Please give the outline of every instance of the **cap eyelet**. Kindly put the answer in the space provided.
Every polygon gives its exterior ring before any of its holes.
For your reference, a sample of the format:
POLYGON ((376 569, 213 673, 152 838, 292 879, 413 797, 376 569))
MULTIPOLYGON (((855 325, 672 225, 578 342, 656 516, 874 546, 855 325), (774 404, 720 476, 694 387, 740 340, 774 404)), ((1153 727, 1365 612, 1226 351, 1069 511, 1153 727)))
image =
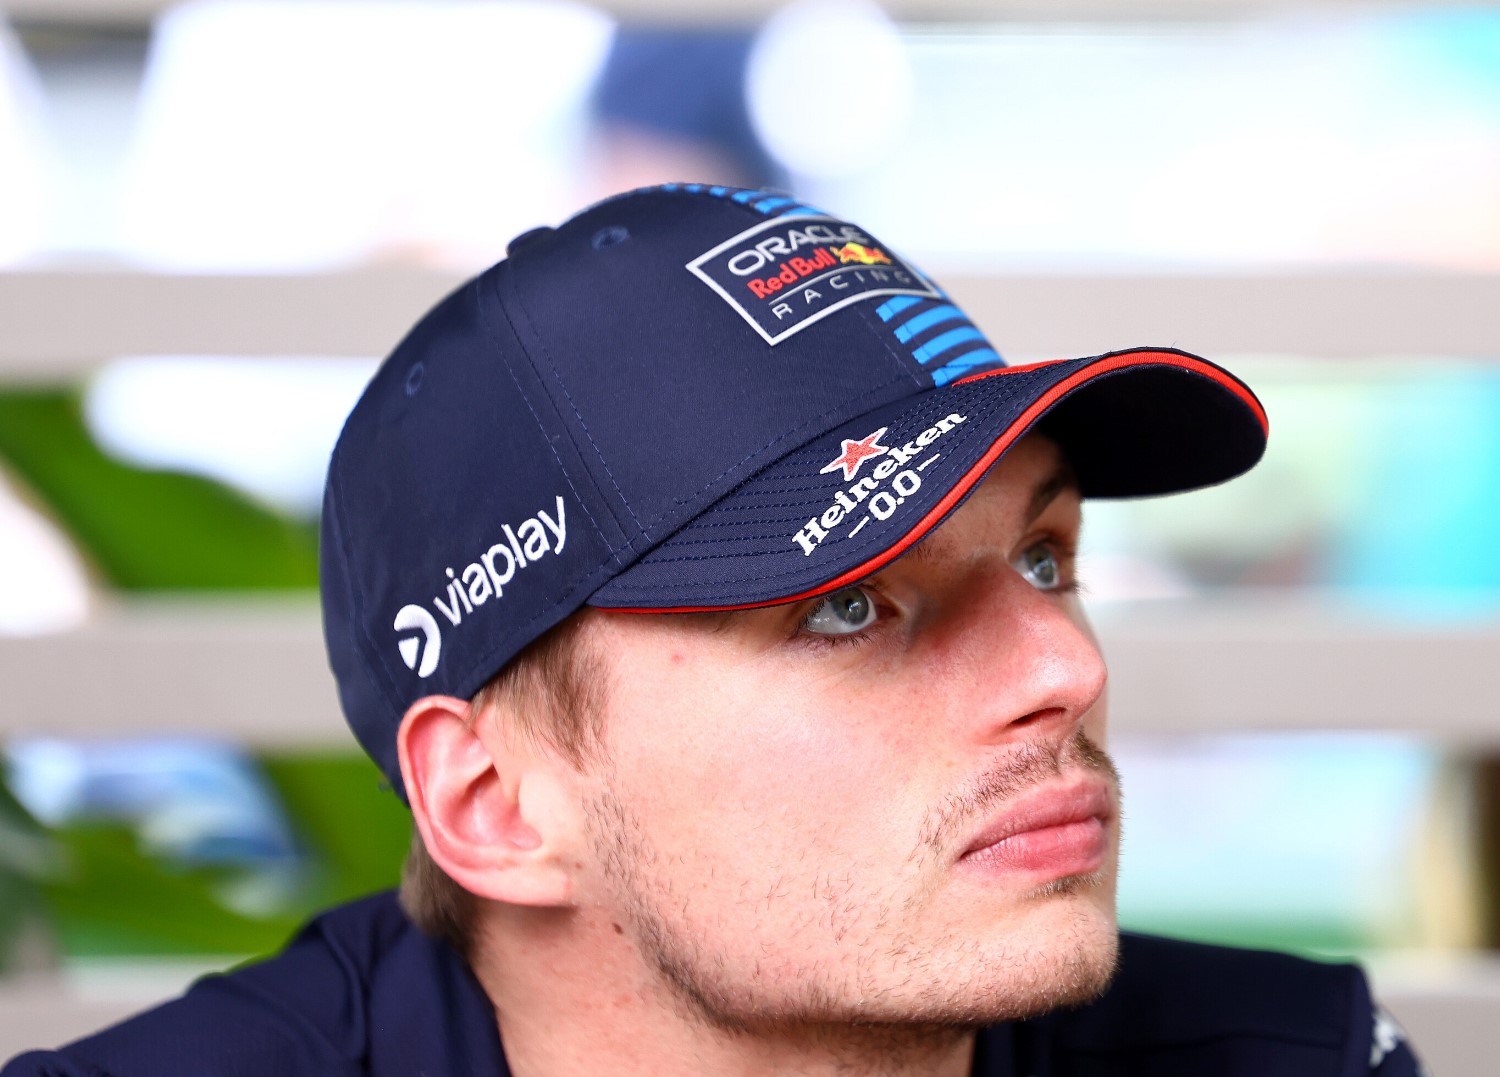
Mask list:
POLYGON ((629 238, 629 231, 622 226, 608 226, 595 233, 591 240, 591 245, 595 251, 601 251, 609 247, 615 246, 629 238))
POLYGON ((409 397, 416 395, 422 384, 425 370, 423 362, 417 362, 409 368, 404 384, 405 394, 409 397))

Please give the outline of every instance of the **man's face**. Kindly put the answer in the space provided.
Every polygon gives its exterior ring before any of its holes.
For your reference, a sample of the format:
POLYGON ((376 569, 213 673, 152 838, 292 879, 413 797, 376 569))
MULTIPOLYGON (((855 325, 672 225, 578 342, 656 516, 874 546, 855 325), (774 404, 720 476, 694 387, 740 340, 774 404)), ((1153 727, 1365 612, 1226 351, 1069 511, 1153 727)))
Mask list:
POLYGON ((592 640, 611 665, 603 749, 586 779, 590 838, 600 870, 583 893, 639 949, 644 967, 708 1020, 725 1028, 752 1028, 808 1021, 967 1025, 1025 1016, 1097 994, 1112 973, 1116 943, 1114 900, 1118 821, 1116 776, 1103 751, 1105 669, 1077 602, 1073 567, 1081 508, 1055 444, 1034 435, 1013 448, 964 506, 914 550, 863 584, 822 600, 732 614, 599 617, 592 640))

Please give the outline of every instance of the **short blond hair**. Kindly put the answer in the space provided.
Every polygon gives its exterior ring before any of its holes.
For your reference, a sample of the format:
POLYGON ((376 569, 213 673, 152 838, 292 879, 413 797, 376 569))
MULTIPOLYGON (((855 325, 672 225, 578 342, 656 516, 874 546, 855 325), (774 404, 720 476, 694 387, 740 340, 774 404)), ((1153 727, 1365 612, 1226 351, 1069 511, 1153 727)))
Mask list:
MULTIPOLYGON (((581 637, 592 612, 586 609, 574 614, 536 639, 486 683, 471 700, 466 721, 470 726, 488 713, 511 714, 519 732, 537 743, 548 745, 577 767, 583 765, 597 749, 600 739, 604 679, 602 663, 581 637)), ((400 886, 400 901, 408 916, 424 933, 447 942, 467 958, 473 953, 478 898, 446 874, 431 856, 416 826, 404 865, 400 886)))

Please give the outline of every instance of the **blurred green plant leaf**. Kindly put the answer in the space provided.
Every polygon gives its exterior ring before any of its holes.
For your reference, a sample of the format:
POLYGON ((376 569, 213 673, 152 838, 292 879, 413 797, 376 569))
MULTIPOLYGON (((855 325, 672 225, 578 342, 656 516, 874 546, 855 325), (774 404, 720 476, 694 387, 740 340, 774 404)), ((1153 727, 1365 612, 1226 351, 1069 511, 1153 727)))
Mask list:
POLYGON ((317 905, 341 902, 396 885, 403 859, 411 838, 411 813, 389 787, 379 769, 362 753, 290 753, 264 754, 258 760, 301 840, 310 846, 322 876, 314 894, 317 905))
POLYGON ((42 826, 35 821, 8 789, 0 768, 0 969, 7 967, 13 950, 26 924, 42 912, 39 883, 56 873, 58 859, 56 847, 42 826))
POLYGON ((134 834, 126 827, 97 825, 60 827, 54 833, 63 851, 66 870, 43 887, 54 930, 64 953, 90 956, 245 955, 269 953, 282 945, 307 916, 300 910, 260 918, 243 915, 224 905, 221 895, 233 876, 223 869, 181 868, 158 861, 142 851, 134 834))
POLYGON ((124 589, 215 590, 313 588, 317 579, 316 533, 313 525, 281 515, 210 479, 180 473, 137 469, 107 455, 94 442, 84 421, 79 393, 65 389, 14 389, 0 392, 0 459, 73 537, 111 584, 124 589))
POLYGON ((1176 915, 1154 917, 1137 915, 1120 919, 1122 929, 1220 945, 1284 951, 1314 958, 1347 960, 1380 947, 1380 940, 1348 922, 1329 918, 1268 915, 1262 918, 1228 915, 1188 920, 1176 915))
POLYGON ((132 826, 109 823, 74 823, 54 828, 48 836, 15 804, 18 817, 56 850, 47 870, 13 874, 12 883, 37 890, 61 950, 72 957, 260 955, 278 949, 298 926, 325 908, 396 884, 411 832, 410 814, 369 759, 354 752, 274 753, 257 760, 308 853, 307 865, 292 877, 264 878, 256 867, 188 866, 147 852, 132 826), (231 896, 247 889, 273 897, 253 916, 231 896))

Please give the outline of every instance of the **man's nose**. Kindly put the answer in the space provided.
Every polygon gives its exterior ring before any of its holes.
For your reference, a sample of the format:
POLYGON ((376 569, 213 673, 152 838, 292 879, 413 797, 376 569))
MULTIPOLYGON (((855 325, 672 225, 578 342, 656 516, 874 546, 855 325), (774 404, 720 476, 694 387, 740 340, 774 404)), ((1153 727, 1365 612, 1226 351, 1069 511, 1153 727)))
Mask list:
POLYGON ((955 613, 942 644, 952 663, 949 671, 974 694, 970 720, 978 736, 991 742, 1014 738, 1035 739, 1046 725, 1056 737, 1068 737, 1101 700, 1107 678, 1106 665, 1075 597, 1036 589, 1007 564, 985 568, 953 597, 955 613))

